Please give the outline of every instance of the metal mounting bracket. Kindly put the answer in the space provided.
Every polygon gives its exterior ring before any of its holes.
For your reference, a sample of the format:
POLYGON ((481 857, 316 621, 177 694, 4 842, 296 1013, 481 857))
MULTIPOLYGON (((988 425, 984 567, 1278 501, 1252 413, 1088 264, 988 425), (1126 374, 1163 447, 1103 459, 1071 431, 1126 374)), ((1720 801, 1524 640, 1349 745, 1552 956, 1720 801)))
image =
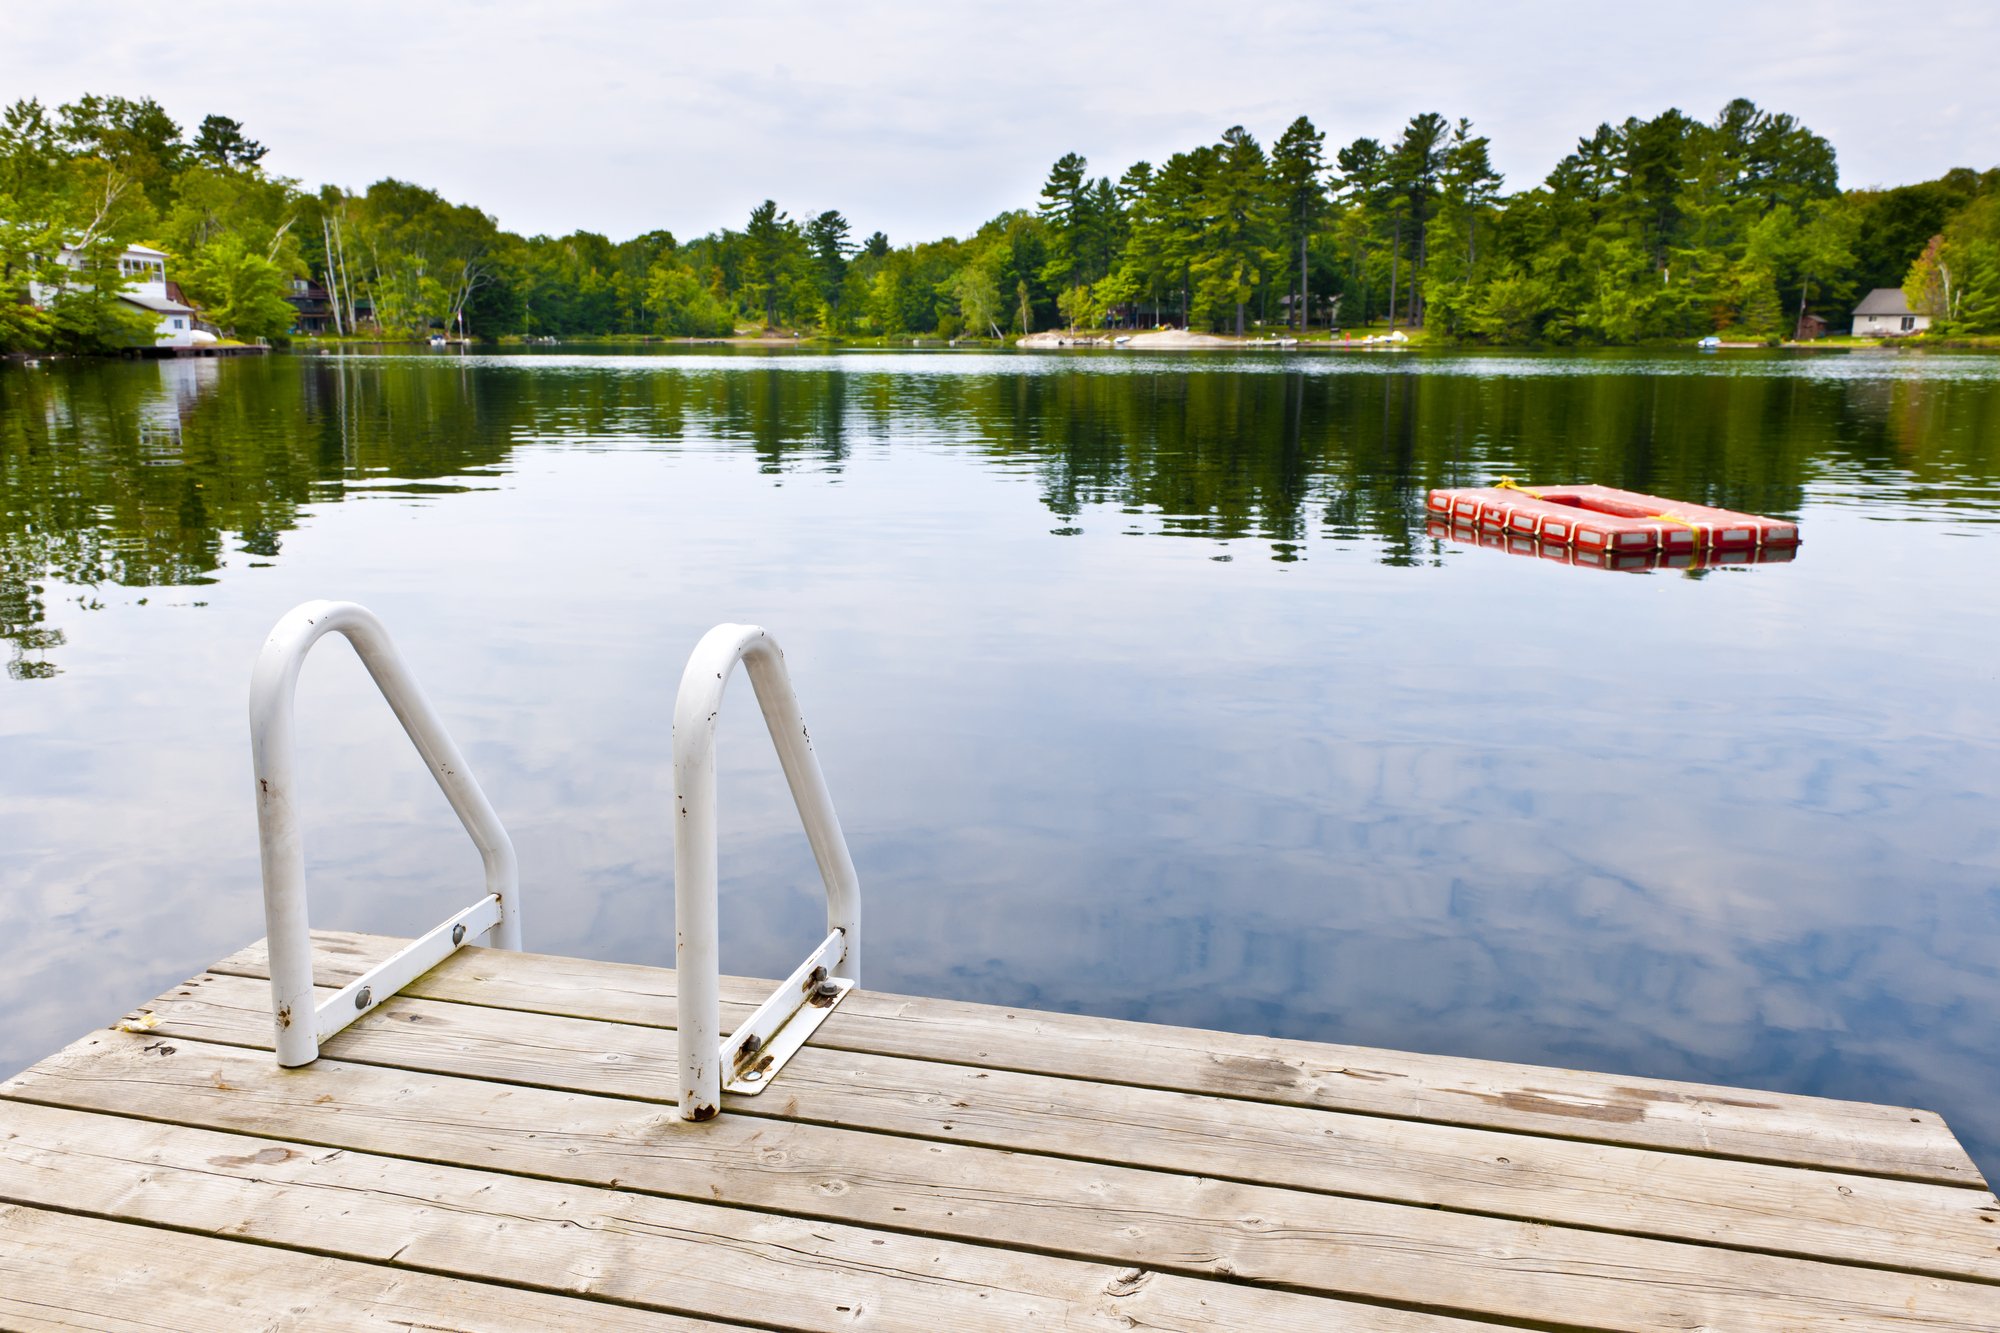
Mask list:
POLYGON ((855 986, 855 981, 830 975, 829 967, 838 962, 845 948, 845 931, 836 929, 721 1047, 721 1067, 729 1071, 723 1090, 744 1095, 756 1095, 767 1088, 781 1070, 855 986))

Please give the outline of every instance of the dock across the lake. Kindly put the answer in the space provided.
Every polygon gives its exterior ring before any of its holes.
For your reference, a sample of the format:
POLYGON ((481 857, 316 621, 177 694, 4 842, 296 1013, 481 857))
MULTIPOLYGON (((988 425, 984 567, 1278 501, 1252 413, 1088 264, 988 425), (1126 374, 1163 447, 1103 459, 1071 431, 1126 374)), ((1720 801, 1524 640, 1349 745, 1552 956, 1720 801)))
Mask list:
MULTIPOLYGON (((265 950, 257 944, 0 1085, 0 1327, 286 1328, 1063 1330, 1448 1330, 1490 1325, 1603 1329, 2000 1328, 2000 1206, 1942 1119, 1915 1110, 855 991, 760 1097, 728 1096, 721 1117, 698 1124, 676 1118, 674 971, 468 947, 330 1040, 317 1063, 285 1070, 274 1061, 265 950)), ((334 989, 406 943, 377 936, 316 933, 315 981, 334 989)), ((772 983, 723 980, 724 1016, 740 1020, 772 983)))
POLYGON ((187 345, 153 345, 131 349, 127 356, 148 359, 170 359, 257 356, 268 354, 271 350, 267 345, 232 343, 207 343, 187 345))

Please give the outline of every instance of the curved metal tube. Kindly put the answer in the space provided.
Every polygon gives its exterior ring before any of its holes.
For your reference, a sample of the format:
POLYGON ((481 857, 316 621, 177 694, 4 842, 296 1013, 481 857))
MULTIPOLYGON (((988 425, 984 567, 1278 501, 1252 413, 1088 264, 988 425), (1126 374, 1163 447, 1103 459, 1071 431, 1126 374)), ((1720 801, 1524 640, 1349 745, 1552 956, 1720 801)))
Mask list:
MULTIPOLYGON (((694 650, 680 684, 674 713, 673 740, 676 809, 675 898, 677 924, 679 1113, 683 1120, 706 1120, 718 1113, 724 1067, 732 1054, 720 1045, 715 727, 727 681, 739 660, 745 665, 825 885, 829 937, 815 958, 826 957, 822 975, 857 983, 860 912, 858 878, 777 643, 761 627, 723 623, 707 633, 694 650)), ((762 1044, 762 1030, 755 1019, 744 1027, 762 1044)), ((758 1014, 764 1016, 788 989, 782 987, 758 1014)), ((802 966, 800 980, 816 980, 802 966)), ((794 995, 789 1013, 801 1002, 794 995)))
POLYGON ((255 774, 267 941, 279 1064, 294 1067, 316 1059, 320 1043, 483 930, 490 929, 495 946, 521 949, 518 867, 512 842, 420 686, 409 672, 380 621, 364 607, 348 602, 312 601, 295 608, 278 622, 260 653, 252 675, 249 714, 255 774), (315 1009, 302 837, 295 803, 294 696, 302 661, 315 643, 329 631, 346 636, 427 765, 482 856, 488 898, 456 915, 315 1009))

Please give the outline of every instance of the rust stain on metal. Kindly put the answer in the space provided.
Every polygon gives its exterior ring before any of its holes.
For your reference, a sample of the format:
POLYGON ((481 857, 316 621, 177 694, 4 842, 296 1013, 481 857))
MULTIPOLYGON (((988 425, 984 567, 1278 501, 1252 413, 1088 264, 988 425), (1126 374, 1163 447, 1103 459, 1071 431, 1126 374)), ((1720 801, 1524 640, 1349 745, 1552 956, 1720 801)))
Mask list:
POLYGON ((687 1118, 697 1122, 703 1122, 712 1119, 718 1114, 719 1110, 717 1106, 705 1104, 695 1106, 692 1115, 687 1118))

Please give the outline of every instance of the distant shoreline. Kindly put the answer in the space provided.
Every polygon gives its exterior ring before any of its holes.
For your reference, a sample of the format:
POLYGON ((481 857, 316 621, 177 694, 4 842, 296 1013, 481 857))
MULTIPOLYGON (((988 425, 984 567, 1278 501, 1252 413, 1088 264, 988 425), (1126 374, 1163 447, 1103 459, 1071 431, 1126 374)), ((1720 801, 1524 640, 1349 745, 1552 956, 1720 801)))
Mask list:
MULTIPOLYGON (((1156 334, 1054 332, 1003 339, 907 335, 852 338, 751 336, 670 338, 657 335, 589 335, 540 343, 515 337, 453 345, 474 352, 517 351, 541 347, 583 350, 599 347, 705 348, 823 353, 898 350, 1014 351, 1043 354, 1118 351, 1141 353, 1176 352, 1283 353, 1530 353, 1586 356, 1611 352, 1706 352, 1717 354, 1778 351, 1827 353, 1880 352, 1920 354, 1935 352, 2000 352, 2000 337, 1963 336, 1936 340, 1831 338, 1801 342, 1729 342, 1708 350, 1681 340, 1612 345, 1463 343, 1418 337, 1402 342, 1327 339, 1323 336, 1279 342, 1276 336, 1195 335, 1165 340, 1156 334)), ((425 347, 423 339, 297 339, 275 350, 304 354, 329 354, 342 349, 407 349, 425 347)), ((50 354, 26 354, 26 359, 51 359, 50 354)))
MULTIPOLYGON (((1613 344, 1459 342, 1429 335, 1422 329, 1391 342, 1387 330, 1379 327, 1332 339, 1319 329, 1302 338, 1288 331, 1267 329, 1245 337, 1166 330, 1050 330, 1004 338, 918 334, 843 336, 789 332, 708 337, 672 337, 655 334, 595 334, 545 340, 508 334, 491 341, 473 340, 452 345, 478 350, 639 345, 653 347, 722 348, 811 351, 924 349, 1013 350, 1028 352, 1132 351, 1333 352, 1394 351, 1594 353, 1622 351, 1784 351, 1851 352, 2000 351, 2000 336, 1971 335, 1875 339, 1836 335, 1816 340, 1764 342, 1737 339, 1708 350, 1682 339, 1613 344)), ((294 338, 289 342, 288 351, 327 352, 342 348, 409 348, 426 346, 424 338, 294 338)), ((49 353, 28 353, 27 357, 49 358, 49 353)))
MULTIPOLYGON (((724 338, 595 335, 549 343, 529 343, 519 338, 455 344, 452 350, 486 353, 524 352, 539 347, 586 352, 632 346, 654 348, 785 351, 818 354, 909 350, 1012 352, 1045 356, 1111 352, 1215 354, 1307 353, 1494 355, 1525 354, 1586 357, 1607 353, 1707 353, 1720 356, 1742 352, 1935 354, 1944 353, 2000 354, 2000 336, 1960 336, 1935 341, 1834 339, 1772 344, 1740 342, 1705 350, 1683 342, 1596 346, 1472 343, 1413 340, 1403 344, 1330 341, 1320 338, 1281 345, 1271 338, 1236 339, 1217 335, 1197 341, 1145 344, 1136 339, 1121 346, 1108 337, 1079 334, 1073 339, 947 339, 933 335, 859 339, 730 337, 724 338)), ((427 347, 422 339, 298 339, 270 348, 271 353, 310 357, 338 355, 342 351, 408 351, 427 347)), ((0 352, 0 364, 31 366, 56 362, 128 360, 115 354, 35 351, 0 352)))

